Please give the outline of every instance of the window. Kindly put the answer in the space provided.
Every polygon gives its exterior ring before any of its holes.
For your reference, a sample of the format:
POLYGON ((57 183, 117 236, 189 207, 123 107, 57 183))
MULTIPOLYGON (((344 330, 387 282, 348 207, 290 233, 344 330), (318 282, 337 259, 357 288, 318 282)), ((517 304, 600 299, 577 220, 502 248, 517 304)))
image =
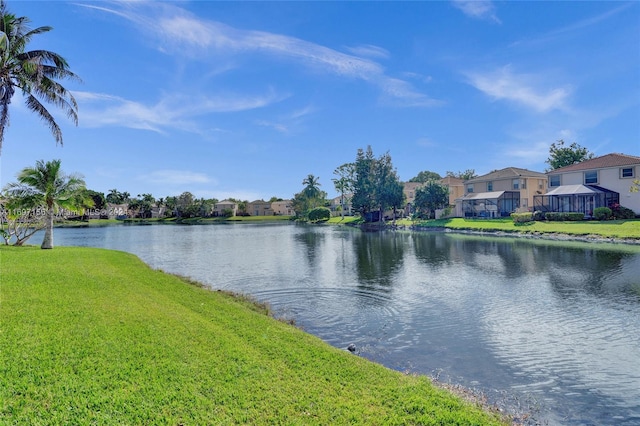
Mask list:
POLYGON ((589 171, 584 173, 584 183, 587 184, 597 184, 598 182, 598 175, 597 171, 589 171))
POLYGON ((493 192, 493 181, 492 183, 491 181, 487 183, 487 191, 491 192, 492 190, 493 192))
POLYGON ((468 184, 467 187, 467 193, 473 193, 474 191, 473 184, 468 184))
POLYGON ((634 176, 634 167, 626 167, 628 168, 624 168, 620 169, 620 172, 621 178, 633 178, 634 176))
POLYGON ((522 179, 520 180, 521 186, 522 189, 526 189, 527 187, 526 183, 526 179, 522 179))
POLYGON ((520 180, 518 179, 513 179, 512 184, 513 182, 513 188, 514 190, 518 190, 520 185, 519 184, 520 180))
POLYGON ((538 189, 542 190, 544 187, 544 180, 540 179, 538 179, 538 189))
POLYGON ((551 175, 548 180, 549 184, 549 187, 556 187, 561 185, 561 182, 560 175, 551 175))

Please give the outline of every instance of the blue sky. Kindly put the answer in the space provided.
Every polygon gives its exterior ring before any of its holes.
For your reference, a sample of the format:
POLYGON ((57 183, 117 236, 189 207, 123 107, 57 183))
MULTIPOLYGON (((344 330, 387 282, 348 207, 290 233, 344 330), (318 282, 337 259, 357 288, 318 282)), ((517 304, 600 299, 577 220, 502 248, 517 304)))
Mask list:
POLYGON ((198 197, 254 199, 289 198, 302 189, 302 181, 309 173, 319 176, 322 187, 331 196, 337 195, 331 180, 335 167, 354 160, 358 149, 371 145, 376 156, 388 151, 401 179, 408 180, 424 169, 442 174, 474 168, 478 175, 509 166, 545 171, 549 145, 559 139, 578 143, 598 155, 617 152, 640 156, 640 2, 489 2, 485 1, 363 2, 247 2, 177 1, 169 2, 7 1, 9 11, 30 18, 32 27, 51 25, 55 30, 34 38, 30 47, 52 50, 64 56, 83 82, 63 82, 79 101, 79 124, 76 128, 62 113, 50 106, 63 130, 64 147, 57 146, 47 127, 25 108, 21 94, 14 96, 0 160, 2 185, 14 180, 19 170, 40 160, 61 159, 64 171, 83 173, 88 187, 106 193, 111 189, 163 197, 189 191, 198 197))

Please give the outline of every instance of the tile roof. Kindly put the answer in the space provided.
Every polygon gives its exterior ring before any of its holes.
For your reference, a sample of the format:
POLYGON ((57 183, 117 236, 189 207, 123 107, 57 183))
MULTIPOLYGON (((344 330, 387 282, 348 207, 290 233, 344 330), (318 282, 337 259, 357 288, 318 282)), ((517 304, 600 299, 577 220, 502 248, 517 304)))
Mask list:
POLYGON ((615 167, 635 165, 640 165, 640 157, 616 153, 612 153, 574 164, 550 171, 548 174, 555 174, 578 171, 615 167))
POLYGON ((520 177, 532 177, 537 178, 546 179, 546 175, 544 173, 513 167, 509 167, 500 170, 496 170, 489 173, 466 181, 468 183, 480 182, 485 181, 496 180, 520 177))

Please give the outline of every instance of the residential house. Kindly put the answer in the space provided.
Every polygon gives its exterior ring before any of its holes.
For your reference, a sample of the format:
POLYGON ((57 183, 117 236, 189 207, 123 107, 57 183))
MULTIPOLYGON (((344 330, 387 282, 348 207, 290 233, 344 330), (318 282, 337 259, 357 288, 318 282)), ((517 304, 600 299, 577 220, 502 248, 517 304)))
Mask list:
POLYGON ((167 215, 165 213, 167 209, 163 206, 153 206, 151 209, 151 218, 163 218, 167 215))
POLYGON ((247 204, 246 212, 252 216, 270 216, 274 214, 274 213, 271 207, 271 202, 267 201, 259 200, 254 201, 247 204))
POLYGON ((449 191, 449 205, 453 207, 456 203, 456 200, 464 196, 465 192, 464 180, 462 179, 450 176, 445 176, 447 177, 441 179, 440 182, 443 186, 447 187, 449 191))
POLYGON ((228 216, 236 216, 238 211, 238 204, 234 201, 228 200, 224 200, 214 204, 213 211, 213 216, 219 216, 217 217, 228 216))
POLYGON ((548 191, 543 195, 535 197, 534 206, 536 210, 556 212, 582 212, 588 217, 592 215, 594 209, 600 207, 607 207, 613 204, 619 204, 632 210, 640 215, 640 193, 634 193, 630 191, 634 180, 640 178, 640 157, 616 153, 611 153, 575 164, 560 168, 547 173, 548 181, 548 191))
POLYGON ((107 203, 107 213, 108 219, 125 219, 129 217, 129 205, 126 203, 121 204, 107 203))
POLYGON ((349 216, 353 214, 352 212, 351 199, 353 194, 344 194, 344 196, 340 195, 330 200, 329 201, 329 208, 332 212, 332 214, 337 215, 341 215, 342 210, 344 210, 344 215, 349 216))
POLYGON ((295 215, 292 204, 292 200, 285 200, 281 201, 275 201, 271 203, 271 208, 274 215, 280 215, 291 216, 295 215))
POLYGON ((465 181, 465 196, 456 200, 456 215, 467 217, 501 217, 508 216, 511 212, 526 210, 531 212, 534 202, 534 196, 544 194, 546 190, 546 174, 525 169, 510 167, 493 171, 487 174, 465 181))
MULTIPOLYGON (((456 199, 460 198, 464 196, 464 180, 457 178, 449 176, 441 179, 437 182, 439 183, 447 188, 449 192, 449 205, 453 207, 456 203, 456 199)), ((425 185, 425 183, 419 182, 405 182, 403 191, 405 195, 406 206, 405 209, 405 215, 409 216, 414 213, 414 209, 416 192, 419 188, 425 185)))
POLYGON ((425 185, 421 182, 403 182, 403 191, 405 198, 405 202, 404 215, 409 216, 415 212, 415 207, 414 209, 415 202, 415 198, 417 189, 425 185))

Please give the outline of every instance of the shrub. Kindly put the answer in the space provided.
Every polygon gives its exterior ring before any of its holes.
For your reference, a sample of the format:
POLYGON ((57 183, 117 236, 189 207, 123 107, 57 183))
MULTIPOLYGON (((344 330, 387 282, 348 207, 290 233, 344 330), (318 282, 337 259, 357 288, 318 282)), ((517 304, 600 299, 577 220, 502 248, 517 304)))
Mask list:
POLYGON ((597 220, 607 220, 611 218, 612 216, 612 211, 610 208, 606 207, 599 207, 594 209, 593 213, 593 217, 597 220))
POLYGON ((511 217, 516 224, 521 223, 527 223, 533 221, 533 214, 529 212, 525 212, 527 213, 511 213, 511 217))
POLYGON ((545 220, 545 212, 541 211, 534 211, 533 214, 533 220, 536 221, 540 221, 545 220))
POLYGON ((308 219, 313 222, 316 222, 322 220, 329 220, 331 216, 331 210, 325 207, 319 207, 312 209, 308 214, 308 219))
POLYGON ((579 221, 584 220, 584 213, 574 212, 547 212, 545 215, 546 220, 551 221, 579 221))
POLYGON ((612 212, 612 215, 614 219, 631 219, 635 218, 635 214, 634 211, 628 208, 624 207, 619 204, 611 204, 610 208, 612 212))

